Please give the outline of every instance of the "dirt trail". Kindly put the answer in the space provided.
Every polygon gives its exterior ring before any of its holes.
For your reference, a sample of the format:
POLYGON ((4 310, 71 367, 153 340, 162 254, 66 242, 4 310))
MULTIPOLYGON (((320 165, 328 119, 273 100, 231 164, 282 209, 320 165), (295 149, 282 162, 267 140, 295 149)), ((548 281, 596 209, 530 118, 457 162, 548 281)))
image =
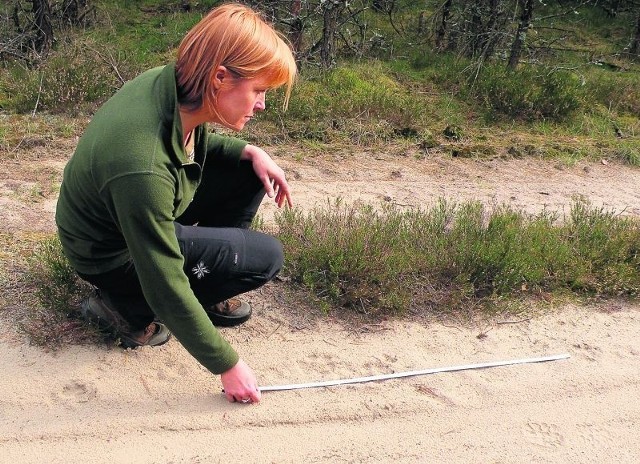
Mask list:
MULTIPOLYGON (((614 164, 580 162, 570 167, 559 162, 525 159, 499 160, 475 160, 437 157, 420 160, 410 157, 362 156, 320 161, 309 159, 302 161, 284 160, 282 164, 290 174, 296 203, 304 208, 339 197, 347 201, 360 201, 371 204, 389 202, 402 206, 415 206, 428 207, 441 198, 458 202, 477 200, 489 205, 507 204, 530 213, 537 213, 545 209, 562 213, 578 198, 586 199, 596 206, 630 215, 640 215, 640 170, 614 164)), ((267 211, 276 210, 269 203, 267 211)))
MULTIPOLYGON (((277 282, 249 295, 256 314, 246 325, 223 332, 258 375, 262 385, 305 382, 568 353, 568 360, 433 375, 357 385, 264 394, 260 406, 228 404, 220 393, 220 383, 193 360, 175 339, 163 347, 124 351, 108 346, 66 348, 51 354, 27 344, 12 330, 7 314, 0 311, 0 450, 0 462, 39 463, 103 463, 320 462, 491 462, 634 463, 640 461, 640 402, 633 400, 640 395, 640 304, 614 301, 595 307, 565 306, 552 313, 521 320, 496 320, 472 326, 450 325, 420 321, 390 321, 348 327, 330 318, 302 314, 288 309, 277 282)), ((545 208, 565 212, 576 195, 627 215, 640 216, 640 170, 611 164, 580 163, 570 168, 539 160, 479 160, 397 158, 367 155, 328 159, 280 160, 291 181, 297 206, 307 209, 330 198, 376 203, 382 201, 425 208, 441 196, 458 201, 476 199, 489 204, 508 203, 533 213, 545 208)), ((1 232, 53 231, 54 193, 38 198, 37 188, 58 177, 66 155, 49 153, 38 166, 36 155, 15 162, 0 178, 1 232)), ((266 203, 263 212, 268 220, 276 209, 266 203)))

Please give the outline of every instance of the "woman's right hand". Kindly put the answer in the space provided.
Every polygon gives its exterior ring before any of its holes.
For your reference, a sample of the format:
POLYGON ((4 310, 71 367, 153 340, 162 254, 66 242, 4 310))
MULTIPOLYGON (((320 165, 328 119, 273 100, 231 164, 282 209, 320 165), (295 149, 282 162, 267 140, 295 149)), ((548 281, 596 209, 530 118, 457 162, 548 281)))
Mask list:
POLYGON ((221 379, 225 396, 229 402, 254 403, 259 403, 261 398, 261 393, 258 387, 255 375, 249 366, 243 360, 239 360, 234 367, 221 374, 221 379))
POLYGON ((293 205, 290 189, 284 172, 270 156, 262 149, 248 143, 243 150, 241 155, 241 159, 250 160, 256 175, 263 183, 266 193, 269 198, 274 198, 277 205, 280 209, 285 203, 291 208, 293 205))

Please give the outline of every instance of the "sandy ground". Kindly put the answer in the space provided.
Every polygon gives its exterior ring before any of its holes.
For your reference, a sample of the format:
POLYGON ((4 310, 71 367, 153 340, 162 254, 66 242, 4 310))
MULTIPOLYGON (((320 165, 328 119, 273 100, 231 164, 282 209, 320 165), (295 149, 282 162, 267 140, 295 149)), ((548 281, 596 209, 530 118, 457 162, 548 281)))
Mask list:
MULTIPOLYGON (((529 316, 464 324, 401 320, 347 325, 336 319, 287 307, 281 283, 276 282, 249 295, 255 315, 245 326, 222 331, 256 372, 263 386, 319 381, 562 354, 571 356, 564 360, 426 375, 364 384, 264 393, 260 405, 229 404, 220 392, 220 381, 196 363, 174 339, 163 347, 124 351, 112 346, 71 346, 51 353, 27 344, 14 330, 7 312, 0 312, 0 463, 77 463, 344 462, 563 463, 640 463, 640 341, 640 303, 603 301, 596 306, 565 306, 529 316)), ((281 163, 289 173, 297 204, 305 209, 332 198, 428 207, 440 196, 457 201, 477 199, 488 204, 508 203, 534 213, 546 208, 565 213, 576 196, 627 215, 640 216, 640 170, 604 163, 582 163, 570 167, 539 160, 462 160, 439 157, 424 160, 368 155, 323 160, 283 158, 281 163)), ((22 230, 53 230, 54 194, 33 202, 33 186, 59 174, 66 155, 40 158, 40 169, 33 169, 37 154, 14 161, 0 177, 0 214, 3 232, 19 235, 22 230)), ((275 209, 266 204, 263 213, 268 220, 275 209)))

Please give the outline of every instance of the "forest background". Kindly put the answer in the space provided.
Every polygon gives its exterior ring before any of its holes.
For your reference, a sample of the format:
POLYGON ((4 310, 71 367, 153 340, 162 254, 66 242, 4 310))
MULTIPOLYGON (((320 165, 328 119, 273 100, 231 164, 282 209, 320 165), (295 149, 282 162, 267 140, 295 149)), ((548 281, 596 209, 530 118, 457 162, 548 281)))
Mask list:
MULTIPOLYGON (((362 146, 406 140, 428 150, 438 147, 441 141, 466 139, 469 143, 456 149, 456 155, 471 156, 508 152, 512 155, 540 154, 574 157, 608 155, 637 165, 640 161, 636 140, 640 110, 640 3, 636 0, 591 0, 542 2, 533 0, 442 1, 372 0, 274 0, 248 3, 262 11, 287 36, 294 47, 302 73, 289 112, 282 113, 276 100, 255 127, 256 138, 307 144, 338 143, 362 146), (500 147, 504 131, 558 138, 553 143, 500 147)), ((67 118, 87 116, 125 82, 147 68, 171 61, 182 35, 218 1, 164 0, 19 0, 5 1, 0 10, 0 104, 4 116, 0 129, 3 149, 14 147, 25 134, 9 115, 63 114, 67 118)), ((83 124, 66 120, 55 130, 80 132, 83 124)))

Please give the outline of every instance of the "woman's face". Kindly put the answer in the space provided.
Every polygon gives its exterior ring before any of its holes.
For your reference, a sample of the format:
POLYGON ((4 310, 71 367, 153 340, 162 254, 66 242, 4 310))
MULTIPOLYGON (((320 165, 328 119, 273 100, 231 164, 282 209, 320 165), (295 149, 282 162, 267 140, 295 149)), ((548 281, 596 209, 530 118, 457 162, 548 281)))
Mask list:
POLYGON ((217 120, 213 121, 239 132, 245 125, 257 112, 265 110, 265 94, 269 87, 263 79, 259 78, 241 78, 233 76, 226 70, 225 83, 219 87, 216 93, 216 99, 215 103, 217 111, 222 120, 217 120))

